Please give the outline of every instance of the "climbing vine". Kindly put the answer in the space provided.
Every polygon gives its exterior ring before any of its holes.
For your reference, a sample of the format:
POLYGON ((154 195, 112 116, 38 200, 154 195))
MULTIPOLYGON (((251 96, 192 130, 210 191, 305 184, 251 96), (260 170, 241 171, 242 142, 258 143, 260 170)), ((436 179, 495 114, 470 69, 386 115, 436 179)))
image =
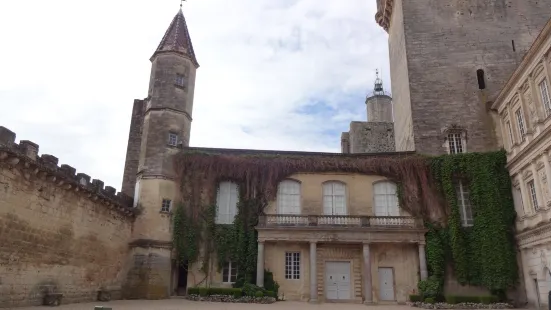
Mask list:
POLYGON ((419 288, 436 296, 442 294, 447 266, 451 263, 454 277, 462 284, 481 285, 493 291, 502 291, 514 285, 517 280, 517 270, 513 229, 515 213, 512 200, 510 183, 504 151, 483 154, 475 153, 429 157, 409 154, 386 156, 277 155, 221 154, 185 151, 175 157, 175 166, 180 175, 180 186, 183 203, 177 210, 174 219, 174 242, 178 255, 178 260, 193 263, 201 256, 204 265, 215 256, 219 269, 224 262, 230 260, 239 263, 239 277, 250 283, 256 277, 257 235, 255 227, 268 201, 275 199, 278 183, 294 173, 346 172, 384 176, 397 183, 400 206, 412 215, 423 218, 427 224, 426 250, 429 279, 420 283, 419 288), (233 223, 228 225, 215 225, 215 201, 217 185, 220 181, 232 181, 239 185, 239 196, 238 211, 233 223), (459 181, 469 189, 474 221, 473 227, 464 227, 456 190, 459 181))

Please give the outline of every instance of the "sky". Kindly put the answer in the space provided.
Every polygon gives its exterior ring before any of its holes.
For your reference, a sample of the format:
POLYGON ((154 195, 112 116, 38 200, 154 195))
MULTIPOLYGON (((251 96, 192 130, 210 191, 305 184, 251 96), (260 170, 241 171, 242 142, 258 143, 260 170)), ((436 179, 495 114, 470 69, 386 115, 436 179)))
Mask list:
MULTIPOLYGON (((386 90, 390 91, 387 33, 375 23, 376 0, 187 0, 183 8, 198 62, 190 146, 305 151, 340 152, 340 132, 348 131, 350 121, 366 121, 365 96, 373 87, 376 69, 380 69, 386 90)), ((149 60, 179 7, 179 0, 104 0, 86 1, 64 0, 28 0, 24 1, 0 1, 0 125, 16 132, 16 140, 30 140, 40 145, 39 153, 59 157, 59 164, 67 164, 120 190, 124 166, 133 100, 146 98, 151 64, 149 60)))

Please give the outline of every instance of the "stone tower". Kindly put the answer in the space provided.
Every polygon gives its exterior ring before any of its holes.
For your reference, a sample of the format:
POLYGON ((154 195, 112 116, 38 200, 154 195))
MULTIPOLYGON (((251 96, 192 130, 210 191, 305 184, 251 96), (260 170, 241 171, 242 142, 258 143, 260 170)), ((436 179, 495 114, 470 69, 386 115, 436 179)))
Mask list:
POLYGON ((447 136, 451 133, 461 133, 467 152, 496 150, 497 144, 487 106, 496 96, 551 15, 550 1, 532 0, 453 0, 447 1, 425 0, 408 1, 400 0, 377 0, 378 11, 375 19, 389 34, 389 48, 397 151, 415 151, 425 154, 440 154, 448 152, 447 136))
POLYGON ((378 71, 374 85, 374 89, 366 98, 367 122, 357 121, 350 122, 350 131, 341 133, 341 153, 373 153, 394 152, 395 148, 394 127, 392 113, 392 97, 384 91, 382 81, 378 76, 378 71))
POLYGON ((392 101, 391 96, 384 91, 383 85, 383 81, 379 78, 377 70, 375 83, 373 92, 366 97, 367 119, 368 122, 393 122, 392 101))
POLYGON ((174 201, 178 200, 178 190, 172 158, 182 146, 189 146, 196 72, 198 65, 184 16, 181 8, 172 21, 160 43, 150 60, 152 64, 148 95, 144 100, 135 100, 132 115, 123 184, 123 191, 134 197, 134 206, 140 208, 141 213, 136 220, 133 232, 133 255, 124 292, 127 298, 146 298, 150 299, 165 298, 171 294, 171 213, 174 201))

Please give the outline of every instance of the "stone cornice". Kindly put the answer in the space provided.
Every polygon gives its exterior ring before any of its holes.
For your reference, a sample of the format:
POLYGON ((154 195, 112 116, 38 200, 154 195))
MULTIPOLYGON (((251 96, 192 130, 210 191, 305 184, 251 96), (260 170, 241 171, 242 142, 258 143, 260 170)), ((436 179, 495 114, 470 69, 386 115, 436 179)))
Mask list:
POLYGON ((516 238, 520 248, 529 248, 543 243, 547 243, 551 242, 551 223, 547 222, 535 228, 527 230, 523 232, 517 234, 516 238))
POLYGON ((394 0, 380 0, 377 13, 376 12, 375 18, 377 22, 387 33, 390 27, 390 23, 393 10, 394 2, 394 0))
POLYGON ((68 165, 62 165, 58 167, 58 159, 51 155, 44 154, 38 156, 38 145, 29 141, 23 140, 18 144, 14 143, 15 139, 15 134, 4 127, 0 126, 0 167, 4 168, 17 170, 19 175, 23 178, 30 181, 38 180, 49 182, 53 185, 66 191, 73 191, 94 202, 104 204, 107 208, 112 209, 125 216, 132 217, 136 217, 136 209, 132 208, 133 199, 122 192, 117 193, 115 188, 108 186, 104 187, 104 182, 97 179, 90 181, 91 177, 83 173, 75 174, 77 170, 68 165))
MULTIPOLYGON (((540 51, 540 49, 546 41, 551 34, 551 19, 543 29, 521 61, 517 68, 502 89, 494 102, 490 108, 494 110, 498 110, 500 105, 505 103, 504 100, 509 93, 509 90, 516 90, 515 86, 523 75, 526 70, 529 69, 530 63, 534 61, 536 56, 540 51)), ((386 0, 391 1, 393 0, 386 0)))

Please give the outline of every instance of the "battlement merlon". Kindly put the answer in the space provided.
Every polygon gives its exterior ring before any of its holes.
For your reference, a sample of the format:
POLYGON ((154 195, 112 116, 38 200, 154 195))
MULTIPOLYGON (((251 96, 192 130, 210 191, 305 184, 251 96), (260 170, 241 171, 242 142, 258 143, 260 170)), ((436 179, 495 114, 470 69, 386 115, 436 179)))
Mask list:
POLYGON ((116 189, 110 186, 105 186, 103 181, 96 179, 90 181, 91 177, 83 173, 76 174, 76 169, 70 166, 64 164, 58 167, 58 158, 52 155, 44 154, 38 156, 39 145, 27 140, 21 140, 19 144, 15 143, 16 134, 7 128, 0 126, 0 166, 5 165, 16 167, 22 171, 22 176, 26 179, 30 179, 36 177, 46 180, 68 191, 73 190, 87 196, 89 200, 100 201, 108 207, 113 209, 126 216, 132 217, 136 216, 136 209, 132 208, 133 199, 127 195, 121 192, 117 193, 116 189))
POLYGON ((392 13, 393 12, 394 0, 377 0, 377 12, 375 16, 375 20, 387 33, 390 27, 390 24, 392 13))

